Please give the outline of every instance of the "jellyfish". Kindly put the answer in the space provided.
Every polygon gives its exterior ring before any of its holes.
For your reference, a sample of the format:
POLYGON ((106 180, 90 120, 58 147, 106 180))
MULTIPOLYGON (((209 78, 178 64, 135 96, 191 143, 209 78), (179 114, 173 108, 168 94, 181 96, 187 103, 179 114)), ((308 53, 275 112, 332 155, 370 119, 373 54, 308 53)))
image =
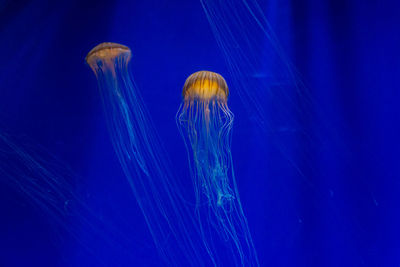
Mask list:
POLYGON ((200 231, 186 202, 182 192, 167 163, 167 156, 156 133, 139 92, 128 69, 131 57, 131 50, 126 46, 114 43, 101 43, 91 50, 85 59, 94 72, 97 78, 107 123, 112 143, 117 156, 134 195, 141 210, 155 245, 161 257, 167 265, 200 266, 212 264, 212 260, 208 255, 207 248, 203 245, 198 245, 200 238, 200 231))
POLYGON ((189 162, 196 199, 196 213, 201 229, 203 240, 212 251, 221 251, 219 247, 227 248, 225 255, 214 255, 218 262, 229 262, 229 265, 244 266, 259 266, 257 255, 241 203, 235 177, 231 152, 231 131, 234 117, 228 106, 228 101, 229 90, 226 82, 222 76, 216 73, 208 71, 200 71, 188 76, 183 88, 183 100, 176 117, 178 127, 185 142, 189 157, 189 162))

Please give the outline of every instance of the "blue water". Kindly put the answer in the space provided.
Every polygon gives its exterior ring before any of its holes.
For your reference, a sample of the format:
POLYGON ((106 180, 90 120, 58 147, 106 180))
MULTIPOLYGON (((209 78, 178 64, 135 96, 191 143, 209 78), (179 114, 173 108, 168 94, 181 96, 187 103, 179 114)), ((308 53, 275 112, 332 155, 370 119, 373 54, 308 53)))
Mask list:
MULTIPOLYGON (((243 102, 237 90, 230 86, 229 106, 235 116, 232 141, 232 153, 239 192, 261 266, 396 266, 400 264, 400 239, 398 210, 400 187, 400 170, 398 137, 400 133, 399 88, 399 4, 394 1, 385 3, 374 1, 259 1, 283 50, 292 63, 307 92, 299 94, 292 90, 285 91, 291 100, 266 98, 259 99, 265 110, 264 118, 275 119, 268 133, 260 125, 259 116, 243 102), (298 106, 315 114, 298 111, 298 106), (289 119, 282 123, 278 117, 289 119)), ((76 224, 79 216, 73 213, 62 225, 6 179, 1 179, 0 266, 166 266, 159 257, 110 141, 96 80, 84 60, 88 51, 100 42, 111 41, 128 45, 132 51, 131 71, 159 135, 165 146, 173 170, 188 190, 192 190, 185 147, 175 123, 175 115, 181 102, 181 92, 185 79, 193 72, 206 69, 222 74, 229 85, 234 81, 199 1, 89 1, 4 1, 0 3, 0 50, 3 54, 0 69, 0 130, 20 146, 48 158, 46 165, 56 162, 67 165, 73 173, 65 178, 96 218, 89 224, 76 224)), ((2 156, 1 168, 12 166, 13 157, 2 156)), ((65 169, 56 167, 55 172, 65 177, 65 169)), ((264 71, 272 65, 266 57, 264 71)), ((84 218, 93 218, 83 207, 84 218)), ((266 50, 272 46, 265 40, 266 50)), ((269 69, 272 77, 278 72, 269 69)))

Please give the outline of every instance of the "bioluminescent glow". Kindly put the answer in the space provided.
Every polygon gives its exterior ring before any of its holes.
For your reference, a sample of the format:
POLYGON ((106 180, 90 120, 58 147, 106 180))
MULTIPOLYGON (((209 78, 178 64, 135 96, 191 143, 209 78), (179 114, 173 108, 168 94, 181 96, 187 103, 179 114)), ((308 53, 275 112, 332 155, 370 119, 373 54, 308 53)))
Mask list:
POLYGON ((224 256, 224 262, 228 260, 232 265, 251 266, 258 266, 257 256, 240 200, 234 173, 230 146, 231 142, 231 130, 234 116, 228 107, 227 101, 229 92, 228 87, 223 77, 216 73, 208 71, 200 71, 188 76, 183 89, 183 101, 177 115, 177 124, 185 141, 188 151, 192 177, 196 198, 196 212, 204 241, 218 265, 222 253, 218 253, 217 244, 227 247, 230 252, 224 256))
POLYGON ((188 209, 176 181, 172 177, 169 168, 166 163, 166 155, 161 146, 137 88, 127 68, 132 54, 128 47, 114 43, 102 43, 91 50, 85 59, 96 75, 101 94, 109 130, 114 148, 144 217, 156 246, 162 257, 168 264, 201 266, 211 261, 201 255, 208 255, 200 241, 199 229, 193 217, 193 212, 188 209))

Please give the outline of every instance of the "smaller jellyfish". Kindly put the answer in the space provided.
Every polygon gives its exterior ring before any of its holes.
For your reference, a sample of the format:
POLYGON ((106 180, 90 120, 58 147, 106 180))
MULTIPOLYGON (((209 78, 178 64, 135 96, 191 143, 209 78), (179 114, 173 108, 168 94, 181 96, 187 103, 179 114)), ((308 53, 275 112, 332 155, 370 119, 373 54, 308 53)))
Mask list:
POLYGON ((114 59, 117 57, 123 56, 127 65, 131 57, 131 51, 127 46, 120 44, 109 42, 104 42, 94 47, 87 55, 85 59, 86 61, 94 71, 98 69, 96 67, 98 60, 102 60, 102 62, 107 64, 110 70, 113 70, 112 66, 114 63, 114 59))
POLYGON ((245 216, 242 209, 234 174, 230 147, 231 141, 231 131, 234 117, 227 104, 229 90, 226 82, 222 76, 216 73, 208 71, 199 71, 189 76, 184 85, 182 94, 183 100, 176 117, 178 127, 185 141, 189 156, 189 161, 196 198, 196 211, 204 242, 209 249, 218 264, 227 262, 239 266, 259 266, 256 253, 245 216), (220 247, 229 248, 222 254, 220 247), (219 250, 220 254, 212 253, 219 250))
POLYGON ((134 85, 128 74, 128 66, 132 54, 130 49, 126 46, 120 44, 109 42, 105 42, 96 46, 90 51, 86 57, 86 61, 93 71, 96 76, 100 90, 106 115, 111 114, 121 115, 121 119, 114 119, 108 120, 108 125, 112 136, 118 136, 120 142, 114 142, 115 149, 122 153, 131 160, 135 160, 139 167, 144 173, 148 174, 147 166, 140 152, 140 134, 145 135, 145 130, 146 124, 142 106, 140 102, 140 97, 137 93, 133 91, 134 85), (132 108, 128 106, 130 104, 135 107, 138 112, 134 112, 132 108), (128 131, 118 131, 121 127, 126 128, 128 131), (137 120, 138 129, 135 131, 136 124, 132 120, 137 120), (126 141, 127 147, 123 146, 126 141))
POLYGON ((131 50, 126 46, 114 43, 101 43, 91 50, 86 57, 86 61, 96 75, 99 87, 111 140, 120 163, 143 215, 156 247, 162 258, 168 265, 195 266, 204 266, 210 259, 205 258, 201 255, 208 255, 201 242, 196 242, 200 237, 197 222, 193 217, 193 212, 186 206, 183 195, 167 163, 167 156, 163 148, 143 102, 138 89, 134 82, 132 77, 128 70, 128 66, 131 59, 131 50))

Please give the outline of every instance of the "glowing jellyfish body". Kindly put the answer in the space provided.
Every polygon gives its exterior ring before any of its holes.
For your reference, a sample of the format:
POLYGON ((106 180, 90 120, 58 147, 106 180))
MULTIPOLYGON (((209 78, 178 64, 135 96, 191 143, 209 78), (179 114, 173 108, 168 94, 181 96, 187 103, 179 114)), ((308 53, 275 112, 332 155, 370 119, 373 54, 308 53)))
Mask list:
POLYGON ((189 159, 196 197, 196 207, 198 219, 202 230, 203 239, 218 264, 220 255, 212 252, 219 250, 213 242, 215 236, 219 236, 219 243, 228 248, 228 252, 223 261, 227 260, 236 265, 249 266, 257 266, 258 262, 256 253, 239 197, 233 170, 230 146, 231 140, 231 130, 233 122, 233 113, 228 109, 227 101, 229 92, 227 84, 221 75, 207 71, 201 71, 193 74, 186 80, 183 90, 183 102, 177 114, 177 124, 185 140, 186 146, 189 151, 189 159))
POLYGON ((162 257, 170 265, 184 265, 201 266, 210 261, 200 255, 207 255, 203 246, 197 246, 193 240, 200 240, 198 228, 189 209, 184 204, 183 198, 175 181, 171 177, 170 171, 165 162, 166 155, 161 146, 138 91, 128 71, 128 64, 131 58, 131 52, 128 47, 113 43, 102 43, 91 50, 85 59, 94 72, 97 78, 104 106, 107 122, 113 145, 121 165, 143 214, 155 244, 162 257))

